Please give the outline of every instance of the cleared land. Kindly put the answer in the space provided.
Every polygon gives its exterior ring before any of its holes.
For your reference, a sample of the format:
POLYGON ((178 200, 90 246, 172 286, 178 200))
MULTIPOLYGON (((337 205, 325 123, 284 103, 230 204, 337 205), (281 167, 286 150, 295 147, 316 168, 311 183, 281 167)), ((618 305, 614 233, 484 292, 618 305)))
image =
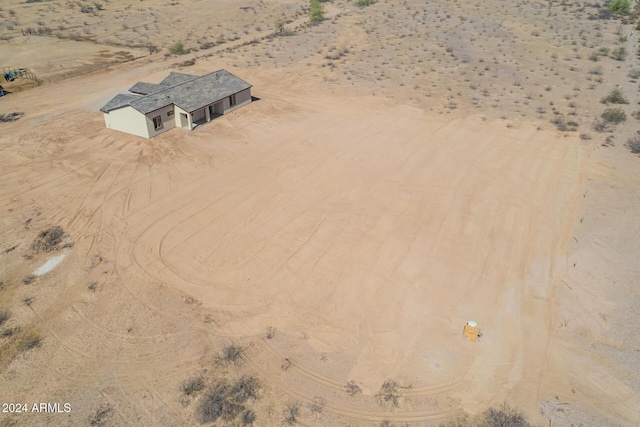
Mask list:
MULTIPOLYGON (((208 399, 241 399, 244 421, 256 416, 255 425, 279 425, 293 419, 308 425, 434 425, 508 401, 538 424, 635 425, 640 407, 637 318, 640 182, 637 158, 622 143, 636 132, 637 84, 631 73, 640 64, 632 54, 620 61, 603 54, 606 46, 634 53, 638 42, 617 20, 593 19, 600 6, 528 2, 507 5, 490 2, 461 4, 454 14, 445 3, 377 3, 364 9, 339 0, 327 5, 328 21, 306 27, 305 2, 257 3, 255 13, 232 2, 217 5, 222 16, 256 20, 252 28, 218 42, 204 49, 175 28, 158 31, 169 42, 183 38, 193 52, 181 58, 156 54, 104 70, 2 97, 0 113, 25 113, 0 125, 0 303, 11 315, 0 323, 2 336, 0 399, 4 402, 70 402, 71 413, 6 415, 3 422, 25 424, 191 425, 203 422, 202 402, 208 399), (149 141, 105 129, 99 106, 137 81, 158 81, 192 57, 197 61, 183 71, 197 74, 224 67, 253 84, 258 101, 192 132, 175 129, 149 141), (627 122, 602 133, 592 129, 593 120, 608 106, 599 101, 618 85, 627 98, 627 122), (51 225, 61 225, 69 237, 50 252, 34 251, 32 242, 51 225), (469 318, 478 321, 484 333, 479 344, 461 340, 462 327, 469 318), (274 21, 282 16, 294 33, 291 37, 271 37, 274 21), (32 273, 53 256, 68 254, 50 273, 36 277, 32 273)), ((69 58, 69 70, 103 48, 113 28, 103 16, 127 6, 113 0, 96 13, 95 39, 69 58)), ((140 4, 140 14, 155 6, 158 18, 191 5, 203 11, 194 28, 217 15, 201 1, 140 4)), ((15 4, 15 18, 29 24, 36 7, 53 7, 56 3, 15 4)), ((148 42, 130 37, 124 50, 148 42)), ((14 53, 15 37, 0 47, 14 53)), ((30 69, 47 66, 45 56, 30 69)))

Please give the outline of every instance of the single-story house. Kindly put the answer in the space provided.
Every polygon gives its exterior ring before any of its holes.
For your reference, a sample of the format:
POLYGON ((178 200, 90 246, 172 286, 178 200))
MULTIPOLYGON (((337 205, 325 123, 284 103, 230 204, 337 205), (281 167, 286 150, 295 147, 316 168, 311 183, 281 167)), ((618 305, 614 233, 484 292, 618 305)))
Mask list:
POLYGON ((252 85, 225 70, 219 70, 200 76, 173 72, 158 84, 139 82, 129 89, 130 94, 119 94, 100 109, 103 113, 107 128, 149 138, 176 127, 191 130, 220 116, 251 102, 251 89, 252 85))

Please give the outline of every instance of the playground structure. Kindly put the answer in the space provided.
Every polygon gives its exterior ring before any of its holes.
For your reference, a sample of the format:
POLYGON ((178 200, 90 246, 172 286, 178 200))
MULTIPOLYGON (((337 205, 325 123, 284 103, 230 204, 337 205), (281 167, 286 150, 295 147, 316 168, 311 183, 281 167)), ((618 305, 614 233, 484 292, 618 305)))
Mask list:
POLYGON ((12 82, 18 79, 26 79, 34 81, 38 86, 41 82, 37 77, 35 73, 26 68, 2 67, 2 77, 5 82, 12 82))

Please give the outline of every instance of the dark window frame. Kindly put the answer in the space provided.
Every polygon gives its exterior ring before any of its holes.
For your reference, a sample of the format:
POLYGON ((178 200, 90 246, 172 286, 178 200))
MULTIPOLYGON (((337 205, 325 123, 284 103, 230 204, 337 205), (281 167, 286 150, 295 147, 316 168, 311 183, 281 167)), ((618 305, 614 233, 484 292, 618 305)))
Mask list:
POLYGON ((162 120, 161 115, 159 115, 155 117, 154 116, 152 120, 154 124, 154 129, 157 130, 163 129, 163 124, 162 120))

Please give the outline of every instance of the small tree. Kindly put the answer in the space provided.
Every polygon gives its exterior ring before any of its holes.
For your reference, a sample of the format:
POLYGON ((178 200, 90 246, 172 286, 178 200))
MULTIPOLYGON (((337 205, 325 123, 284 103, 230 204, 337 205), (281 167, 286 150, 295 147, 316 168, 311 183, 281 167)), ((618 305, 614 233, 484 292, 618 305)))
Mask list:
POLYGON ((168 47, 168 49, 171 54, 178 55, 186 54, 187 52, 183 42, 182 41, 178 41, 168 47))

